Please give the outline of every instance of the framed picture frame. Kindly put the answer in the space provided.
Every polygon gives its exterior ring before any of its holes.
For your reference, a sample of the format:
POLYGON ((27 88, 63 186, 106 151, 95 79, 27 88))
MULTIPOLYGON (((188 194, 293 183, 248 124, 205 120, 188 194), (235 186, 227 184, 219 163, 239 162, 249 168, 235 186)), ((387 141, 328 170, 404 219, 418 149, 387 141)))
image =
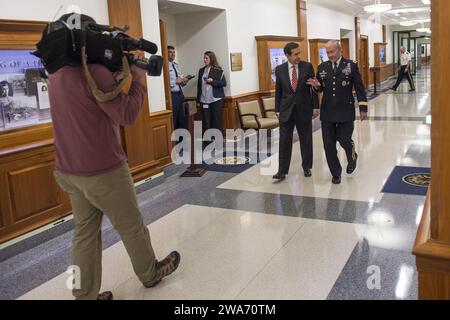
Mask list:
POLYGON ((231 71, 233 72, 237 71, 241 71, 243 70, 243 66, 242 53, 232 53, 230 54, 231 62, 231 71))

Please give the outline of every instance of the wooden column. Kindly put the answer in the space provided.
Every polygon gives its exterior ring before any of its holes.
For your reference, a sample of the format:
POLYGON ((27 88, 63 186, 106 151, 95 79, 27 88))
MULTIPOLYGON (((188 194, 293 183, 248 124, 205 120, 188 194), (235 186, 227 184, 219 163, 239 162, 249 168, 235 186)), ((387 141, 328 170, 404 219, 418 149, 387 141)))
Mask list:
POLYGON ((450 83, 450 66, 448 62, 448 53, 450 49, 450 43, 447 38, 450 30, 450 21, 448 17, 450 13, 450 2, 446 0, 433 0, 431 4, 432 12, 432 44, 433 48, 431 93, 432 99, 432 117, 433 123, 431 128, 432 184, 428 194, 427 201, 414 248, 419 276, 419 299, 450 299, 450 161, 450 109, 448 108, 450 99, 450 91, 443 89, 442 85, 450 83))
POLYGON ((162 20, 160 18, 161 41, 162 51, 162 55, 164 58, 164 63, 163 67, 164 77, 165 92, 166 104, 168 110, 172 110, 173 108, 173 104, 171 95, 170 84, 169 59, 168 61, 168 47, 167 38, 166 23, 162 20))
POLYGON ((359 62, 361 59, 361 34, 360 19, 359 17, 355 17, 355 52, 356 60, 359 64, 359 62))
MULTIPOLYGON (((154 146, 151 129, 151 121, 148 97, 144 101, 143 107, 135 126, 123 128, 122 132, 123 144, 129 160, 130 169, 136 182, 161 172, 161 169, 158 168, 159 162, 155 161, 154 146)), ((110 24, 115 26, 122 27, 126 25, 130 27, 128 34, 133 37, 139 39, 143 37, 141 14, 140 0, 108 0, 108 5, 110 24)))
POLYGON ((383 25, 382 27, 383 43, 387 43, 387 36, 386 25, 383 25))
MULTIPOLYGON (((450 242, 450 167, 449 163, 450 155, 450 128, 448 124, 450 123, 450 110, 448 106, 450 101, 450 90, 444 90, 438 85, 432 85, 432 114, 433 118, 432 133, 432 144, 433 192, 431 195, 431 202, 432 224, 431 234, 432 238, 450 242)), ((432 71, 432 81, 436 84, 450 84, 450 66, 448 63, 448 53, 450 49, 450 43, 448 40, 448 32, 450 29, 450 20, 447 18, 450 13, 450 2, 442 0, 433 1, 432 8, 432 44, 433 48, 432 71)))
POLYGON ((308 56, 308 48, 307 25, 307 12, 306 1, 302 0, 297 0, 297 19, 298 33, 298 37, 302 38, 304 39, 302 43, 301 44, 301 57, 303 61, 309 61, 308 56))

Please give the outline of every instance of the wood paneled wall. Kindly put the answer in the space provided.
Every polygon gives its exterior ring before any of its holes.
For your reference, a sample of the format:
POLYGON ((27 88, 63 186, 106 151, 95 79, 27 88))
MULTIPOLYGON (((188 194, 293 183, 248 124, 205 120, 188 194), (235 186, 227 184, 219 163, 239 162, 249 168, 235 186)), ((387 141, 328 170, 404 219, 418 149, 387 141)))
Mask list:
MULTIPOLYGON (((68 197, 60 189, 53 178, 54 160, 53 134, 51 122, 23 128, 19 128, 0 132, 0 244, 63 217, 71 211, 68 197)), ((40 39, 46 24, 46 22, 28 21, 0 20, 0 49, 27 50, 35 50, 36 44, 40 39)))
POLYGON ((431 151, 432 175, 432 186, 429 191, 423 216, 419 228, 414 249, 419 277, 419 299, 450 299, 450 160, 450 110, 449 106, 450 96, 450 90, 442 90, 441 84, 447 84, 450 80, 450 66, 448 62, 448 54, 450 47, 447 30, 450 30, 450 21, 448 17, 450 13, 450 0, 433 0, 431 4, 432 14, 432 35, 433 57, 431 65, 432 69, 432 79, 433 83, 431 87, 432 103, 431 107, 432 115, 431 137, 432 143, 431 151))
POLYGON ((173 130, 172 111, 162 111, 160 112, 151 113, 151 135, 153 139, 154 150, 155 154, 155 158, 159 163, 158 167, 161 169, 171 164, 172 163, 171 156, 172 146, 171 137, 173 130))
MULTIPOLYGON (((396 75, 396 69, 394 64, 388 64, 380 67, 380 72, 377 72, 376 77, 377 84, 379 84, 384 81, 390 78, 391 77, 396 75)), ((373 84, 373 73, 371 72, 370 71, 369 84, 373 84)))
POLYGON ((53 177, 54 163, 54 151, 53 140, 47 140, 20 148, 4 149, 0 151, 0 194, 0 244, 65 216, 69 213, 71 209, 68 197, 57 185, 53 177))

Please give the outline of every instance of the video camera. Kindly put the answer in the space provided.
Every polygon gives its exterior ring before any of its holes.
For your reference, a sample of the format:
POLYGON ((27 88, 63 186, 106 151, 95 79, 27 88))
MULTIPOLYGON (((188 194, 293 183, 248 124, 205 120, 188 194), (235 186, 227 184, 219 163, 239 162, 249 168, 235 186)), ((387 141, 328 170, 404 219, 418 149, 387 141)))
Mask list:
POLYGON ((155 55, 158 50, 157 45, 144 39, 136 40, 126 34, 128 27, 120 28, 102 25, 97 24, 95 20, 88 16, 73 13, 64 15, 58 20, 48 24, 43 33, 42 39, 37 45, 38 50, 33 54, 41 59, 44 66, 49 74, 53 74, 61 68, 68 65, 75 66, 82 64, 82 48, 85 47, 88 64, 100 64, 105 66, 112 72, 116 72, 121 70, 123 66, 123 57, 126 56, 129 63, 134 65, 147 71, 148 75, 157 77, 161 75, 163 64, 163 57, 155 55), (137 49, 153 55, 148 59, 135 59, 131 51, 136 51, 137 49))

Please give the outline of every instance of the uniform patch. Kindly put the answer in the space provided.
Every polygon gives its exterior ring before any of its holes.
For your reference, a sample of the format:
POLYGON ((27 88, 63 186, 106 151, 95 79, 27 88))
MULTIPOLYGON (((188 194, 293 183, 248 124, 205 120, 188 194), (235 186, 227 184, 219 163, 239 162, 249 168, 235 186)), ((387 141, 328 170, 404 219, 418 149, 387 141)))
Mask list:
POLYGON ((343 87, 346 87, 348 85, 347 81, 343 81, 342 84, 343 87))
POLYGON ((347 63, 347 67, 346 65, 345 69, 343 69, 342 73, 343 73, 347 76, 348 76, 352 73, 351 68, 351 63, 347 63))
POLYGON ((325 78, 328 74, 325 70, 321 72, 320 75, 321 78, 325 78))

